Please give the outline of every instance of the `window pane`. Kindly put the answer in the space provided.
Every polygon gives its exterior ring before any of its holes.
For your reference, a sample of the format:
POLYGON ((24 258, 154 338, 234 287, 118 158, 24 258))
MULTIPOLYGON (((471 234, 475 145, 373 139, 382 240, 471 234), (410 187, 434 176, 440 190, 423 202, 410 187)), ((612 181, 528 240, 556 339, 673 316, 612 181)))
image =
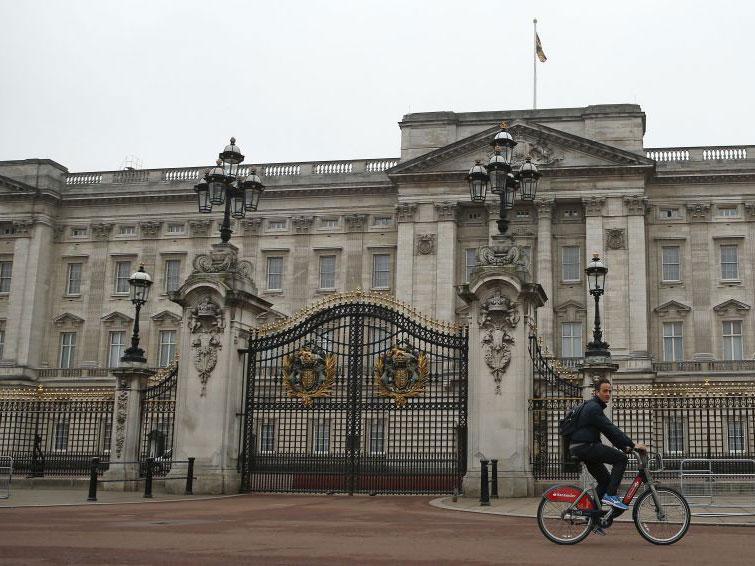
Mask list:
POLYGON ((260 436, 260 452, 275 452, 275 424, 272 422, 266 422, 261 425, 260 436))
POLYGON ((664 361, 681 361, 684 359, 683 354, 683 347, 682 326, 682 322, 663 323, 663 335, 664 361))
POLYGON ((319 287, 322 289, 335 289, 336 256, 320 256, 320 282, 319 287))
POLYGON ((678 246, 662 247, 662 277, 664 281, 678 281, 681 279, 680 274, 680 249, 678 246))
POLYGON ((684 420, 680 417, 674 416, 667 419, 666 439, 667 453, 674 454, 681 454, 684 450, 684 420))
POLYGON ((9 293, 11 284, 12 272, 12 262, 0 262, 0 293, 9 293))
POLYGON ((4 358, 3 357, 4 350, 5 332, 4 330, 0 330, 0 359, 4 358))
POLYGON ((465 277, 464 281, 469 282, 471 275, 472 271, 476 268, 476 262, 477 248, 467 248, 465 251, 465 277))
POLYGON ((71 295, 76 295, 80 294, 80 288, 82 268, 82 263, 72 263, 67 265, 68 268, 66 294, 71 295))
POLYGON ((181 263, 180 260, 167 260, 165 263, 165 288, 166 292, 171 292, 177 290, 180 285, 180 267, 181 263))
POLYGON ((566 246, 562 248, 562 280, 567 281, 576 281, 580 280, 580 250, 578 246, 566 246))
POLYGON ((166 330, 164 331, 160 331, 159 336, 159 360, 158 365, 161 367, 165 367, 171 363, 175 356, 176 346, 176 330, 166 330))
POLYGON ((385 450, 384 441, 384 421, 381 419, 371 421, 370 428, 369 449, 371 454, 383 454, 385 450))
POLYGON ((63 332, 61 335, 60 358, 60 367, 63 368, 68 369, 73 367, 75 357, 76 333, 70 332, 63 332))
POLYGON ((375 254, 373 257, 373 277, 372 286, 375 288, 388 288, 390 285, 390 275, 389 266, 390 256, 387 254, 375 254))
POLYGON ((125 331, 116 331, 110 332, 109 341, 108 367, 119 367, 120 359, 123 355, 125 348, 125 331))
POLYGON ((720 245, 721 263, 721 279, 738 279, 738 250, 736 245, 720 245))
POLYGON ((725 360, 739 360, 743 359, 742 321, 723 321, 722 325, 723 329, 723 356, 725 360))
POLYGON ((282 289, 283 265, 283 257, 267 257, 267 288, 270 289, 278 290, 282 289))
POLYGON ((562 341, 561 356, 566 358, 569 357, 583 357, 582 338, 582 322, 568 322, 561 325, 562 333, 562 341))
POLYGON ((67 450, 68 445, 69 429, 69 422, 65 419, 59 421, 55 424, 54 449, 57 451, 63 451, 67 450))
POLYGON ((115 293, 129 293, 129 285, 128 281, 131 274, 131 262, 129 261, 116 262, 115 279, 115 293))
POLYGON ((313 450, 315 453, 324 454, 329 452, 329 443, 330 423, 326 420, 315 422, 314 429, 314 445, 313 450))

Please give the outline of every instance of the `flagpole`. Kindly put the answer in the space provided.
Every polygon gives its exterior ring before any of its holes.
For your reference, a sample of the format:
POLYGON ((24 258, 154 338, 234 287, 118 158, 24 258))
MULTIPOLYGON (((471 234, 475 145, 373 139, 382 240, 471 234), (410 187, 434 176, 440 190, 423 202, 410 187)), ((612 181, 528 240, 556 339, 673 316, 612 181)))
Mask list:
POLYGON ((537 109, 537 33, 536 29, 537 19, 533 19, 533 26, 534 30, 533 37, 533 109, 537 109))

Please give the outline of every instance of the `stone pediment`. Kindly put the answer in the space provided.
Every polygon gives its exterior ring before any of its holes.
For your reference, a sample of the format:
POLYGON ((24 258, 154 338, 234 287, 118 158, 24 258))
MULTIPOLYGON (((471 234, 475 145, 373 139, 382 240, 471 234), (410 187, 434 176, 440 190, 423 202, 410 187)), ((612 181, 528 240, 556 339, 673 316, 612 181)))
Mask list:
POLYGON ((168 310, 164 310, 152 315, 150 318, 154 321, 158 323, 170 323, 177 324, 181 322, 182 316, 176 314, 168 310))
MULTIPOLYGON (((629 167, 634 166, 653 167, 654 162, 640 155, 539 124, 517 120, 507 130, 519 142, 514 151, 514 163, 522 162, 527 155, 541 168, 554 170, 574 168, 629 167)), ((400 164, 388 171, 390 177, 438 173, 467 172, 477 158, 485 163, 491 153, 490 141, 500 127, 496 126, 400 164)))
POLYGON ((125 314, 118 311, 114 311, 100 318, 103 323, 117 324, 121 324, 126 325, 133 321, 133 318, 125 314))
POLYGON ((573 300, 568 300, 554 307, 554 311, 560 319, 576 321, 585 316, 586 310, 585 305, 573 300))
POLYGON ((743 315, 752 308, 750 306, 740 301, 734 299, 730 299, 713 307, 714 312, 720 315, 743 315))
POLYGON ((68 312, 66 312, 58 316, 53 319, 54 324, 59 327, 68 326, 79 326, 84 323, 84 319, 78 316, 68 312))
POLYGON ((690 307, 674 300, 671 300, 653 309, 655 313, 662 317, 668 315, 679 316, 683 316, 692 311, 690 307))

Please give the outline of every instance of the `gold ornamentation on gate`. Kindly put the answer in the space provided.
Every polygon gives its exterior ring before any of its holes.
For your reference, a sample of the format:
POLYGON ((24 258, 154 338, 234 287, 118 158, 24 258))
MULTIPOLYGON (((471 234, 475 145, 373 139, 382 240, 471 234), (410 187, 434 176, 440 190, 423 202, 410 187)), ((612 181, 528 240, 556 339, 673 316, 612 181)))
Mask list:
POLYGON ((375 363, 375 377, 374 381, 379 396, 392 397, 397 407, 403 407, 407 402, 408 398, 421 395, 425 390, 429 376, 429 361, 426 354, 422 353, 405 343, 392 346, 390 351, 378 357, 375 363))
POLYGON ((332 354, 326 356, 323 351, 312 343, 307 343, 292 355, 284 355, 283 360, 283 385, 289 397, 294 398, 299 398, 305 406, 312 406, 314 398, 329 397, 334 386, 336 371, 336 356, 332 354))

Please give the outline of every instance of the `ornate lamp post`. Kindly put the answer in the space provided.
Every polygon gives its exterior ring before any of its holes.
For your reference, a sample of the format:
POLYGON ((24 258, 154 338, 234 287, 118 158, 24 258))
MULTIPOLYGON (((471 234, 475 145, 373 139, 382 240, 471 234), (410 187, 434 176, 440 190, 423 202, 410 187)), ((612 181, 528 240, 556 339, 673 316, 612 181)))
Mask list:
POLYGON ((587 348, 585 354, 586 361, 599 357, 606 358, 610 357, 609 344, 602 340, 601 322, 600 318, 599 305, 600 297, 604 294, 606 274, 608 270, 600 259, 596 252, 585 270, 588 279, 589 289, 589 293, 594 296, 595 302, 595 315, 593 336, 593 340, 587 344, 587 348))
POLYGON ((152 281, 150 276, 145 271, 142 263, 137 272, 133 273, 129 279, 131 301, 135 306, 136 311, 132 338, 131 347, 127 349, 121 359, 122 362, 135 362, 146 363, 143 349, 139 348, 139 328, 140 308, 147 302, 152 281))
POLYGON ((224 216, 220 231, 222 243, 228 243, 231 237, 230 218, 243 218, 246 212, 256 210, 264 187, 254 168, 250 169, 247 176, 240 175, 240 165, 245 158, 239 147, 235 145, 235 138, 231 138, 230 143, 219 155, 216 166, 210 169, 194 188, 198 198, 198 209, 200 213, 208 213, 212 212, 213 205, 224 205, 224 216))
POLYGON ((470 193, 470 197, 473 202, 485 202, 488 188, 493 193, 499 195, 500 201, 500 214, 497 222, 499 234, 504 235, 508 228, 507 211, 513 208, 517 190, 521 201, 534 201, 540 174, 535 166, 528 157, 518 168, 512 166, 513 151, 517 143, 508 132, 505 121, 501 126, 501 130, 497 133, 491 142, 493 153, 490 157, 487 165, 483 165, 479 159, 471 169, 467 177, 470 193))

